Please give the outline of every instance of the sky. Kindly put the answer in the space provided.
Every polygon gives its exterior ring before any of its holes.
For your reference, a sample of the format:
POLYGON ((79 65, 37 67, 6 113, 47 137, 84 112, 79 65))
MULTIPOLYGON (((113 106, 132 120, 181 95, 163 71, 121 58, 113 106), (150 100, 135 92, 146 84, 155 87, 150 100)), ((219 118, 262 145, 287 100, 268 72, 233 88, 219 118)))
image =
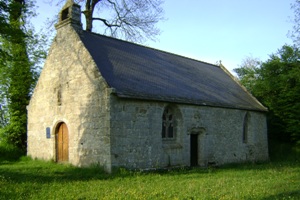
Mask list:
MULTIPOLYGON (((206 62, 214 64, 220 61, 229 71, 233 73, 233 69, 239 67, 244 59, 249 56, 260 59, 262 61, 266 61, 272 53, 276 53, 284 44, 292 44, 292 40, 287 37, 288 31, 292 30, 293 11, 290 6, 296 0, 188 0, 184 1, 174 0, 165 0, 163 7, 166 20, 159 22, 158 25, 162 32, 157 38, 157 42, 147 41, 143 45, 206 62)), ((37 0, 37 8, 38 15, 35 19, 34 24, 37 30, 44 24, 47 18, 51 18, 59 12, 60 8, 45 2, 50 0, 37 0)))

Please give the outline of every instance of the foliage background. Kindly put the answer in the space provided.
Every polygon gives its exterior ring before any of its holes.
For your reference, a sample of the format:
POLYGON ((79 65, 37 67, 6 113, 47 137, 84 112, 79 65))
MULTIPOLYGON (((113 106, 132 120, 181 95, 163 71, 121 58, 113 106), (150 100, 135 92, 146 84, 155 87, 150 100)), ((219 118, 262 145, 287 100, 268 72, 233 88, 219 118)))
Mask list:
POLYGON ((242 84, 260 101, 269 109, 268 116, 268 125, 269 137, 286 142, 298 143, 300 140, 300 64, 300 50, 295 46, 284 45, 277 53, 271 55, 269 59, 264 62, 260 62, 255 59, 248 58, 240 68, 235 69, 242 84))
POLYGON ((27 113, 26 106, 28 105, 32 91, 35 85, 41 67, 40 66, 46 54, 43 45, 45 41, 45 37, 36 33, 30 23, 30 18, 35 15, 33 1, 29 0, 0 0, 0 24, 1 28, 0 37, 0 51, 1 55, 0 60, 0 129, 0 139, 12 144, 26 152, 27 124, 27 113))

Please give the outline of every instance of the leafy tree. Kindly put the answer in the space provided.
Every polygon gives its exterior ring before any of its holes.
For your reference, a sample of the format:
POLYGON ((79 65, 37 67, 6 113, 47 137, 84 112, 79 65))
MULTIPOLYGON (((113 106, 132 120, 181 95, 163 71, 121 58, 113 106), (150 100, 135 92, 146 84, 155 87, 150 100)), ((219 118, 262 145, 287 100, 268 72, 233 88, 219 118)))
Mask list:
POLYGON ((8 10, 7 0, 0 0, 0 26, 1 24, 0 34, 3 36, 7 36, 9 32, 10 27, 9 26, 8 22, 7 21, 7 17, 6 12, 7 14, 8 10))
POLYGON ((37 67, 41 58, 44 57, 44 51, 36 44, 38 40, 30 29, 25 26, 28 18, 33 14, 30 9, 32 5, 32 1, 19 0, 5 0, 6 5, 2 4, 6 10, 1 13, 3 21, 1 22, 9 27, 14 31, 4 31, 0 33, 1 43, 1 50, 6 56, 0 58, 0 85, 1 91, 0 95, 2 128, 1 131, 1 135, 6 138, 7 142, 12 144, 24 150, 26 149, 27 117, 27 112, 26 107, 29 102, 31 92, 36 80, 37 74, 37 67), (35 47, 33 50, 33 44, 35 47))
POLYGON ((11 25, 9 24, 8 20, 8 16, 7 14, 9 10, 8 1, 9 0, 0 0, 0 28, 1 26, 0 33, 0 55, 2 59, 4 56, 8 56, 4 50, 1 44, 3 43, 3 38, 7 38, 12 35, 15 31, 11 25))
MULTIPOLYGON (((0 33, 0 61, 6 58, 7 55, 2 46, 3 40, 2 38, 8 38, 6 37, 10 34, 10 30, 11 30, 8 22, 6 13, 8 12, 7 0, 0 0, 0 28, 1 26, 0 33)), ((5 113, 4 111, 3 104, 0 100, 0 128, 2 128, 6 123, 5 113)), ((0 85, 0 98, 1 100, 4 98, 1 98, 3 89, 2 85, 0 85)), ((2 71, 0 67, 0 74, 2 74, 2 71)))
POLYGON ((247 87, 247 85, 251 85, 250 90, 254 96, 258 98, 269 110, 268 117, 270 137, 275 136, 282 140, 291 141, 296 141, 300 142, 300 52, 297 47, 293 46, 284 45, 277 53, 270 56, 270 59, 265 62, 261 63, 260 67, 251 68, 243 67, 234 70, 240 75, 241 82, 247 87), (249 79, 249 77, 256 77, 253 79, 249 79))
MULTIPOLYGON (((161 7, 163 0, 94 0, 78 0, 74 2, 79 4, 84 9, 82 12, 85 17, 86 31, 93 31, 93 22, 96 21, 100 23, 98 28, 102 28, 103 33, 117 38, 123 38, 127 40, 132 41, 142 42, 146 38, 154 39, 159 33, 160 35, 160 30, 155 26, 159 21, 163 19, 163 10, 161 7)), ((66 1, 64 0, 58 0, 57 5, 60 5, 66 1)), ((53 3, 53 0, 49 1, 53 3)))
POLYGON ((279 50, 277 54, 272 55, 270 59, 262 65, 260 75, 261 76, 258 82, 258 90, 255 95, 262 97, 264 102, 274 114, 284 125, 284 132, 289 136, 291 136, 291 139, 295 141, 300 141, 300 72, 300 53, 299 49, 294 46, 289 46, 285 45, 279 50))
POLYGON ((255 88, 255 84, 259 75, 259 70, 261 63, 261 62, 259 59, 251 57, 246 57, 242 62, 242 63, 239 68, 234 69, 234 71, 237 75, 242 85, 244 85, 248 91, 253 92, 253 91, 255 88))

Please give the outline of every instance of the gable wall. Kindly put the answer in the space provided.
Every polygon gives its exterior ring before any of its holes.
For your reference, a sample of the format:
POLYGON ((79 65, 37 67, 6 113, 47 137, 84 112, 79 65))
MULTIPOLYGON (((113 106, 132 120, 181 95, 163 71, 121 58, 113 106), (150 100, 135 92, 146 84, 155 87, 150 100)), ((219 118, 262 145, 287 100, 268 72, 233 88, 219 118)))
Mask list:
POLYGON ((49 160, 56 160, 55 134, 55 130, 60 122, 65 122, 69 130, 69 162, 75 165, 89 165, 96 162, 109 168, 110 164, 109 111, 109 106, 108 97, 110 92, 105 82, 101 76, 92 59, 80 40, 76 32, 70 26, 66 26, 59 29, 56 37, 53 42, 43 69, 28 108, 28 155, 34 158, 39 158, 49 160), (46 138, 46 127, 50 127, 51 131, 51 138, 46 138))
POLYGON ((190 166, 190 134, 198 134, 198 164, 202 166, 209 164, 219 164, 250 161, 264 160, 268 160, 268 147, 267 140, 266 119, 264 113, 250 112, 250 116, 248 126, 248 138, 247 143, 243 143, 243 123, 246 111, 240 110, 187 105, 180 104, 174 105, 162 102, 130 100, 122 99, 115 97, 113 100, 113 105, 111 109, 111 129, 112 161, 112 166, 122 166, 130 168, 152 168, 172 166, 190 166), (161 138, 162 122, 162 117, 164 108, 169 105, 173 106, 177 110, 176 135, 176 140, 165 140, 161 138))

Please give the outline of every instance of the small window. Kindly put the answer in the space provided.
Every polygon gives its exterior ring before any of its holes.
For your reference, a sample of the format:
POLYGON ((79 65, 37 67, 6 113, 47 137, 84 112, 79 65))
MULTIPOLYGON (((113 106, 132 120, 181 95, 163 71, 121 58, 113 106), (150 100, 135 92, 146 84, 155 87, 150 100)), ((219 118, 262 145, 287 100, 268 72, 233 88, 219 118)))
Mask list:
POLYGON ((244 117, 243 126, 243 143, 247 143, 248 141, 248 129, 249 119, 250 117, 248 112, 247 112, 244 117))
POLYGON ((69 16, 69 9, 68 8, 62 11, 61 19, 62 21, 68 18, 69 16))
POLYGON ((61 89, 59 88, 57 92, 57 105, 60 106, 62 105, 62 98, 61 89))
POLYGON ((174 138, 174 114, 170 108, 166 108, 164 111, 162 118, 162 138, 174 138))

